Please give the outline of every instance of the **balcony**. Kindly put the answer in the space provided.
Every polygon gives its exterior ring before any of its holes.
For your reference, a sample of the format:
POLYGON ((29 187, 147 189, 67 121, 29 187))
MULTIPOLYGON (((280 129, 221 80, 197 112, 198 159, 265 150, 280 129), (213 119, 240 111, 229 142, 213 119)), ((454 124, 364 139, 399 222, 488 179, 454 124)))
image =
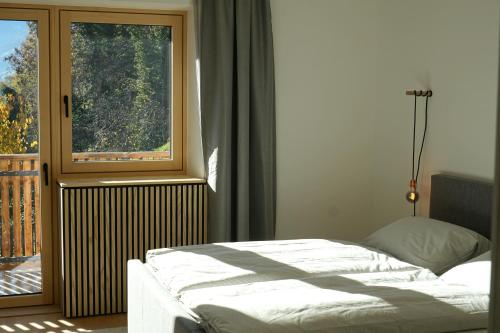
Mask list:
MULTIPOLYGON (((29 293, 39 293, 41 289, 41 264, 40 260, 41 246, 40 182, 40 168, 38 154, 0 154, 0 296, 24 294, 29 293)), ((113 152, 111 153, 79 153, 73 154, 73 160, 77 162, 94 161, 154 160, 169 158, 169 152, 139 152, 129 153, 113 152)))
POLYGON ((0 155, 0 278, 0 296, 33 293, 41 292, 40 253, 41 249, 41 230, 39 168, 38 154, 14 154, 12 155, 0 155))

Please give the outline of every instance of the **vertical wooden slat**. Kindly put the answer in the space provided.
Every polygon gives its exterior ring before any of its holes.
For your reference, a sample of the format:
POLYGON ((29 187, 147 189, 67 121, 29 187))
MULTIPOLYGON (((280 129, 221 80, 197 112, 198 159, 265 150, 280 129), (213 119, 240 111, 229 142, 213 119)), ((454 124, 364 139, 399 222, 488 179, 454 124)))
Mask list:
MULTIPOLYGON (((116 271, 116 250, 115 246, 116 242, 116 236, 115 232, 116 222, 116 216, 117 204, 115 199, 117 188, 110 188, 110 204, 111 212, 110 210, 109 231, 109 249, 110 255, 109 266, 109 288, 111 300, 116 300, 117 298, 115 281, 116 271)), ((116 310, 116 301, 112 301, 110 305, 110 312, 115 314, 116 310)))
POLYGON ((166 199, 165 203, 166 209, 166 229, 167 227, 166 236, 166 240, 167 238, 166 244, 167 248, 172 246, 172 226, 171 219, 172 215, 171 208, 171 186, 167 186, 166 189, 166 199))
MULTIPOLYGON (((2 257, 11 257, 11 238, 10 225, 9 194, 9 184, 11 178, 6 176, 7 177, 1 177, 1 196, 2 204, 0 208, 1 209, 2 229, 2 257)), ((0 160, 0 171, 9 171, 9 160, 0 160)))
MULTIPOLYGON (((32 176, 22 176, 23 184, 23 197, 24 219, 24 256, 33 256, 32 221, 32 176)), ((32 171, 31 159, 27 159, 23 160, 23 164, 22 169, 26 171, 32 171)))
POLYGON ((207 241, 207 209, 208 203, 207 186, 206 183, 203 187, 203 200, 202 204, 203 210, 203 242, 206 243, 207 243, 208 239, 207 241))
POLYGON ((75 206, 76 208, 75 213, 76 217, 75 222, 75 246, 74 250, 76 254, 76 279, 76 293, 77 301, 76 299, 77 312, 77 316, 82 316, 82 280, 82 236, 81 232, 82 228, 81 213, 82 209, 81 204, 81 195, 82 189, 75 189, 75 206))
POLYGON ((88 276, 87 274, 89 270, 88 263, 88 247, 91 245, 88 241, 88 230, 87 207, 88 203, 87 194, 88 189, 80 189, 81 217, 82 215, 81 224, 81 232, 82 246, 79 251, 82 251, 82 273, 80 282, 83 286, 82 300, 83 308, 82 310, 83 316, 88 316, 89 310, 88 297, 89 293, 88 286, 88 276))
POLYGON ((87 226, 88 234, 87 232, 88 251, 87 256, 88 254, 88 270, 87 274, 88 278, 88 311, 90 315, 95 313, 94 302, 94 294, 95 290, 94 285, 94 254, 95 256, 94 247, 93 216, 95 210, 93 208, 93 189, 91 188, 87 190, 87 215, 88 219, 87 222, 87 226))
POLYGON ((176 227, 177 231, 177 237, 175 241, 176 246, 183 245, 182 242, 182 186, 178 184, 175 188, 176 195, 175 196, 175 217, 174 226, 176 227))
POLYGON ((145 244, 144 241, 145 237, 144 232, 144 187, 140 187, 138 191, 138 209, 137 213, 139 220, 139 234, 138 232, 139 238, 139 247, 138 245, 139 253, 138 253, 140 261, 144 261, 144 248, 145 244))
POLYGON ((100 286, 99 282, 100 270, 99 260, 100 252, 99 233, 100 231, 98 221, 99 223, 99 214, 100 214, 98 201, 99 199, 99 190, 95 188, 92 190, 93 210, 93 219, 92 223, 93 235, 93 249, 94 253, 93 260, 93 270, 94 276, 93 287, 95 291, 93 305, 95 313, 100 313, 99 303, 100 301, 99 292, 100 294, 100 286))
MULTIPOLYGON (((20 176, 12 176, 13 213, 13 217, 14 249, 14 256, 18 257, 23 255, 22 246, 22 236, 21 213, 21 204, 20 198, 21 194, 20 187, 20 176)), ((19 171, 20 169, 19 161, 15 159, 12 163, 12 171, 19 171)))
POLYGON ((154 218, 155 224, 155 239, 154 248, 161 248, 160 241, 160 237, 161 233, 160 228, 160 191, 159 187, 154 187, 155 193, 154 200, 155 220, 154 218))
MULTIPOLYGON (((39 254, 41 251, 41 219, 40 196, 40 178, 37 174, 34 177, 34 190, 35 196, 34 200, 35 210, 35 253, 39 254)), ((38 157, 36 157, 34 163, 34 170, 40 172, 40 165, 38 157)))
POLYGON ((160 239, 161 247, 166 247, 167 245, 166 241, 167 233, 167 225, 165 201, 166 195, 166 188, 165 186, 161 186, 160 193, 159 205, 161 210, 160 213, 160 220, 161 237, 160 239))
POLYGON ((143 188, 144 196, 143 205, 142 207, 144 219, 143 218, 144 238, 144 247, 142 251, 143 260, 145 261, 145 255, 148 250, 149 250, 150 242, 150 207, 150 187, 145 187, 143 188))
POLYGON ((76 288, 77 290, 76 281, 76 271, 77 267, 76 262, 76 243, 75 245, 77 235, 76 224, 76 207, 75 190, 70 188, 70 203, 69 207, 70 215, 70 219, 69 226, 70 224, 69 235, 70 240, 69 245, 70 257, 70 261, 71 269, 70 267, 71 293, 71 315, 76 317, 77 313, 77 305, 76 301, 77 295, 76 288))
POLYGON ((131 238, 133 251, 133 255, 132 258, 136 259, 140 259, 139 249, 142 241, 142 228, 140 225, 139 213, 138 210, 140 197, 139 193, 140 193, 137 187, 133 187, 132 196, 132 223, 133 233, 131 238))
POLYGON ((111 259, 110 236, 111 216, 111 194, 112 188, 105 188, 105 206, 106 204, 105 228, 104 235, 105 233, 105 248, 105 280, 106 282, 104 291, 106 295, 105 300, 105 309, 106 313, 111 313, 111 273, 110 269, 111 259))
POLYGON ((117 190, 117 198, 116 203, 117 207, 116 211, 117 215, 116 223, 115 227, 117 240, 115 245, 116 251, 116 270, 115 279, 117 298, 117 305, 116 312, 122 312, 122 284, 123 280, 122 261, 124 251, 122 246, 123 242, 123 225, 123 220, 124 195, 123 197, 124 189, 119 187, 117 190))
POLYGON ((64 262, 64 283, 65 291, 64 296, 65 312, 64 310, 65 315, 70 316, 71 314, 71 302, 70 298, 71 292, 71 278, 70 269, 71 271, 70 262, 70 243, 69 245, 70 235, 69 227, 70 219, 69 211, 68 207, 70 202, 69 199, 69 191, 64 189, 62 191, 63 200, 62 204, 63 210, 63 216, 64 220, 62 224, 63 224, 64 246, 63 258, 64 262))
POLYGON ((193 235, 195 244, 200 244, 198 234, 199 230, 198 225, 199 220, 198 219, 198 211, 199 213, 198 204, 198 187, 197 185, 193 185, 193 204, 192 202, 193 208, 193 235))
POLYGON ((106 289, 105 280, 105 249, 104 234, 105 230, 104 205, 104 189, 99 187, 99 218, 98 222, 99 228, 99 251, 100 255, 99 262, 99 275, 100 289, 99 309, 100 313, 105 313, 105 293, 106 289))
POLYGON ((186 217, 187 223, 187 239, 188 245, 192 245, 193 243, 193 237, 192 239, 193 231, 192 210, 192 186, 187 186, 187 191, 186 195, 187 195, 186 205, 187 213, 185 219, 186 217))
POLYGON ((182 201, 181 208, 182 206, 181 213, 181 218, 183 231, 182 236, 182 245, 187 245, 187 236, 188 232, 187 217, 187 187, 184 185, 182 185, 182 192, 181 203, 182 201))

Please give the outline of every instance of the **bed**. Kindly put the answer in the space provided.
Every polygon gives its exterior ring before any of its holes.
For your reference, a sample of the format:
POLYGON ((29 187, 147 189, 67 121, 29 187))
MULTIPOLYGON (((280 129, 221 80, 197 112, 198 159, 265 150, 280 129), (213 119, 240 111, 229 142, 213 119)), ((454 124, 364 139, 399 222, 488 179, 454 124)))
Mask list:
MULTIPOLYGON (((209 332, 346 332, 482 332, 487 321, 489 294, 444 281, 428 269, 413 265, 373 248, 349 242, 322 240, 291 240, 285 241, 226 243, 148 251, 146 263, 134 260, 128 262, 128 332, 209 332)), ((489 238, 492 186, 485 182, 446 175, 433 175, 432 179, 430 217, 458 225, 477 232, 489 238)))

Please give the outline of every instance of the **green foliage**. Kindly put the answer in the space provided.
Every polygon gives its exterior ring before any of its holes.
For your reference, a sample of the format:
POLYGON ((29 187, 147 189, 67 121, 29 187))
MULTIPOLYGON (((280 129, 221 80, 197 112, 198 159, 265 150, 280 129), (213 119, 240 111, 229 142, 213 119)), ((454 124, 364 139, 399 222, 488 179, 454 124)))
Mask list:
POLYGON ((29 127, 33 120, 33 118, 26 113, 26 104, 21 96, 15 93, 12 89, 4 87, 2 96, 0 94, 0 139, 0 154, 15 154, 26 153, 28 149, 36 147, 38 143, 35 141, 29 142, 27 136, 29 127))
POLYGON ((157 147, 165 144, 170 137, 170 29, 166 27, 154 26, 99 24, 82 24, 76 23, 72 25, 73 93, 72 107, 73 113, 73 152, 102 151, 150 151, 157 147))
POLYGON ((170 151, 170 142, 167 142, 167 143, 161 146, 154 149, 153 150, 153 151, 160 152, 165 152, 170 151))

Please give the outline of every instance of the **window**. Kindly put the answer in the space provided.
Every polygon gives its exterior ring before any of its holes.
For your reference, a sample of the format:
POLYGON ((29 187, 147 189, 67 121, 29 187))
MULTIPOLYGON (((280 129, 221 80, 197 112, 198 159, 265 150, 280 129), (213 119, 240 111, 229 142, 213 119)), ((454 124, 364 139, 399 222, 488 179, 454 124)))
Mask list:
POLYGON ((183 170, 184 141, 183 70, 183 17, 179 15, 168 15, 98 12, 62 10, 60 14, 61 135, 62 173, 130 171, 183 170))

